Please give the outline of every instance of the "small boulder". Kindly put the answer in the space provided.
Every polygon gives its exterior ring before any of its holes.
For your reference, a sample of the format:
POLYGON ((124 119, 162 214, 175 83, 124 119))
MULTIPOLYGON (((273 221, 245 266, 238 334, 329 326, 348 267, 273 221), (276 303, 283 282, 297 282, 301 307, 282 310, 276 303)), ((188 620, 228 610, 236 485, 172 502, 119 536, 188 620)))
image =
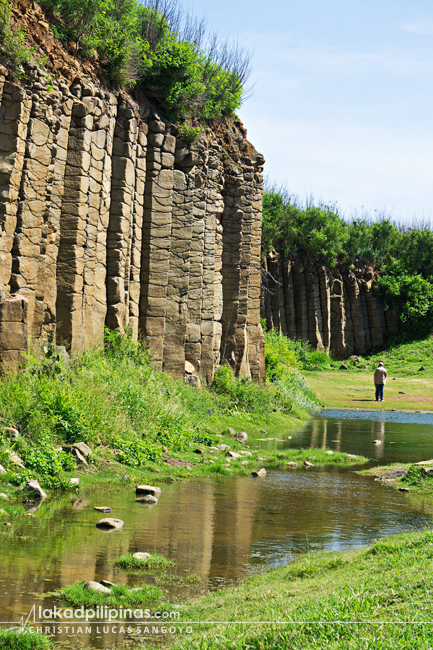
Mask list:
POLYGON ((142 560, 146 560, 151 557, 151 554, 146 552, 137 552, 132 555, 132 557, 135 559, 142 560))
POLYGON ((245 442, 248 438, 247 432, 241 431, 236 434, 236 439, 240 442, 245 442))
POLYGON ((347 456, 349 458, 356 458, 356 456, 357 455, 353 454, 348 453, 347 456))
POLYGON ((377 439, 375 440, 374 441, 373 439, 372 444, 381 445, 382 443, 382 441, 377 439))
POLYGON ((251 476, 256 477, 265 477, 266 475, 266 470, 263 468, 259 469, 261 470, 251 472, 251 476))
POLYGON ((287 464, 288 467, 295 468, 297 467, 297 463, 293 461, 289 462, 287 464))
POLYGON ((107 580, 102 580, 101 579, 100 584, 108 588, 116 586, 115 585, 115 584, 107 580))
POLYGON ((419 369, 419 371, 424 371, 426 369, 425 366, 421 366, 419 369))
POLYGON ((360 361, 359 357, 355 355, 351 355, 350 358, 351 359, 355 362, 359 362, 360 361))
POLYGON ((0 475, 3 475, 7 473, 7 471, 1 464, 0 466, 0 475))
POLYGON ((404 492, 409 492, 409 489, 406 487, 401 487, 400 486, 399 491, 404 492))
POLYGON ((150 494, 147 494, 136 499, 136 502, 140 503, 151 504, 156 504, 158 501, 157 497, 154 496, 150 494))
POLYGON ((94 509, 95 511, 104 513, 108 513, 112 512, 112 508, 107 506, 95 506, 94 509))
POLYGON ((239 454, 251 456, 253 455, 252 452, 243 450, 239 452, 241 453, 239 454))
POLYGON ((81 479, 77 478, 71 478, 70 480, 70 484, 76 486, 80 485, 79 484, 79 480, 81 479))
POLYGON ((303 467, 312 467, 315 465, 307 461, 304 461, 303 465, 305 466, 303 467))
POLYGON ((265 462, 266 460, 267 459, 260 457, 258 457, 257 456, 256 461, 261 462, 265 462))
POLYGON ((138 485, 136 488, 136 494, 139 495, 152 495, 158 499, 161 494, 161 489, 158 487, 156 487, 148 485, 138 485))
POLYGON ((222 452, 230 449, 229 445, 223 444, 221 444, 217 446, 218 450, 222 452))
POLYGON ((196 390, 200 390, 201 388, 201 382, 200 378, 196 375, 185 374, 185 382, 189 384, 195 388, 196 390))
POLYGON ((121 480, 123 481, 127 481, 130 480, 131 476, 130 478, 130 475, 127 475, 127 474, 123 476, 121 480))
POLYGON ((228 428, 227 431, 227 435, 230 436, 235 436, 236 434, 234 429, 232 428, 228 428))
POLYGON ((196 449, 192 452, 194 453, 204 455, 205 451, 199 448, 196 449))
POLYGON ((348 366, 345 364, 341 364, 339 369, 342 370, 348 370, 348 366))
POLYGON ((328 455, 333 455, 334 452, 331 450, 327 450, 324 452, 328 455))
POLYGON ((238 453, 231 450, 230 449, 227 453, 227 455, 231 458, 240 458, 241 456, 242 455, 238 453))
POLYGON ((292 436, 287 436, 287 439, 290 440, 292 439, 292 436))
POLYGON ((12 440, 18 440, 20 436, 18 430, 17 430, 13 427, 4 427, 3 430, 7 432, 8 432, 9 436, 12 440))
POLYGON ((123 520, 112 518, 105 518, 96 523, 96 527, 105 530, 119 530, 123 528, 124 524, 123 520))
POLYGON ((40 483, 36 480, 29 480, 24 489, 29 492, 41 499, 43 499, 47 497, 47 495, 43 490, 39 484, 40 483))
POLYGON ((96 592, 104 593, 108 594, 111 593, 111 589, 105 586, 101 583, 94 581, 89 581, 85 583, 85 589, 96 592))
POLYGON ((25 466, 23 461, 15 452, 11 452, 9 457, 10 461, 14 464, 21 468, 21 469, 25 469, 25 466))
POLYGON ((7 499, 9 498, 7 494, 3 493, 0 493, 0 498, 3 499, 7 499))
POLYGON ((190 375, 194 374, 195 368, 193 364, 187 361, 185 361, 185 373, 190 375))
POLYGON ((268 430, 260 429, 259 432, 262 435, 267 435, 268 432, 266 431, 268 430))
POLYGON ((83 456, 87 457, 92 455, 93 453, 86 443, 83 442, 73 443, 73 447, 79 451, 83 456))

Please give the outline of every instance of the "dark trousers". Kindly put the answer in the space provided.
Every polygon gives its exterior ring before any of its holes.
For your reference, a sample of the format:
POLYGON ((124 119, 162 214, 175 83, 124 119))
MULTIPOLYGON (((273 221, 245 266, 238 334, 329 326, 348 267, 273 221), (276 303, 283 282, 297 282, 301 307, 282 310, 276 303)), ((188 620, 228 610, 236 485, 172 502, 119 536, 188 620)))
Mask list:
POLYGON ((376 401, 381 400, 379 401, 383 401, 384 384, 376 384, 376 401))

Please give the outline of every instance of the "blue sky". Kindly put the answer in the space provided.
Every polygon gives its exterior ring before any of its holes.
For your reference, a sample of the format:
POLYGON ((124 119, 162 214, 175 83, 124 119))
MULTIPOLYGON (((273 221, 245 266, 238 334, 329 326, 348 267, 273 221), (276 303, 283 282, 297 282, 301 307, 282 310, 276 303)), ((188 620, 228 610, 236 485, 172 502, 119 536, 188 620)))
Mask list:
POLYGON ((209 27, 217 30, 222 37, 237 37, 241 44, 253 51, 253 72, 254 94, 239 111, 252 143, 266 158, 265 172, 272 181, 286 184, 287 188, 302 199, 311 194, 318 200, 338 203, 341 211, 348 217, 352 211, 367 211, 372 215, 385 211, 398 220, 433 219, 433 4, 422 0, 343 0, 251 1, 225 0, 192 0, 184 4, 199 16, 206 15, 209 27))

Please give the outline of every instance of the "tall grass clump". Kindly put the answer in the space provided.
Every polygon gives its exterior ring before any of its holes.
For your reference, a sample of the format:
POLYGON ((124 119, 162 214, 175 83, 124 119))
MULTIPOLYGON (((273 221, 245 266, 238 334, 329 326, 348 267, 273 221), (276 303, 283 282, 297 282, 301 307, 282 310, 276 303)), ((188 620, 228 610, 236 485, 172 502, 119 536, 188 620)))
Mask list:
POLYGON ((49 638, 42 634, 19 629, 17 630, 0 630, 0 648, 3 650, 50 650, 55 646, 49 638))

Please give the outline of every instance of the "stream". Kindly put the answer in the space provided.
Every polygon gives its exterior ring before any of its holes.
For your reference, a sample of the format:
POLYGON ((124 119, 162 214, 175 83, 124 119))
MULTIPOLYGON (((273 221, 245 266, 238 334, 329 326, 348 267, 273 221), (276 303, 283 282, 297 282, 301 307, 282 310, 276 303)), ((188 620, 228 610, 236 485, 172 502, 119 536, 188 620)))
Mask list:
MULTIPOLYGON (((393 490, 385 487, 372 477, 355 474, 351 468, 268 469, 266 478, 241 477, 191 480, 162 486, 162 495, 155 507, 136 503, 134 488, 123 490, 94 488, 44 501, 35 517, 14 522, 19 538, 2 542, 3 551, 0 565, 1 621, 16 624, 23 615, 25 620, 33 606, 47 608, 60 604, 52 591, 74 582, 101 579, 133 585, 154 581, 159 572, 148 575, 126 573, 113 566, 115 559, 124 553, 140 551, 156 552, 176 561, 175 580, 162 585, 169 597, 184 598, 234 583, 248 574, 292 561, 297 554, 322 550, 348 550, 363 547, 380 538, 399 532, 419 530, 433 525, 433 498, 393 490), (104 533, 94 526, 102 516, 93 510, 95 505, 109 505, 113 510, 111 515, 126 522, 122 531, 104 533), (187 579, 192 574, 199 577, 195 580, 187 579)), ((266 449, 322 447, 366 456, 371 459, 369 465, 419 461, 433 458, 433 415, 329 410, 311 418, 288 438, 284 430, 272 438, 259 435, 250 437, 250 445, 266 449), (372 444, 379 438, 381 445, 372 444)), ((133 642, 127 633, 114 634, 94 626, 72 638, 64 630, 55 637, 67 647, 104 649, 126 647, 133 642)), ((141 637, 143 643, 156 644, 157 638, 141 637)))

